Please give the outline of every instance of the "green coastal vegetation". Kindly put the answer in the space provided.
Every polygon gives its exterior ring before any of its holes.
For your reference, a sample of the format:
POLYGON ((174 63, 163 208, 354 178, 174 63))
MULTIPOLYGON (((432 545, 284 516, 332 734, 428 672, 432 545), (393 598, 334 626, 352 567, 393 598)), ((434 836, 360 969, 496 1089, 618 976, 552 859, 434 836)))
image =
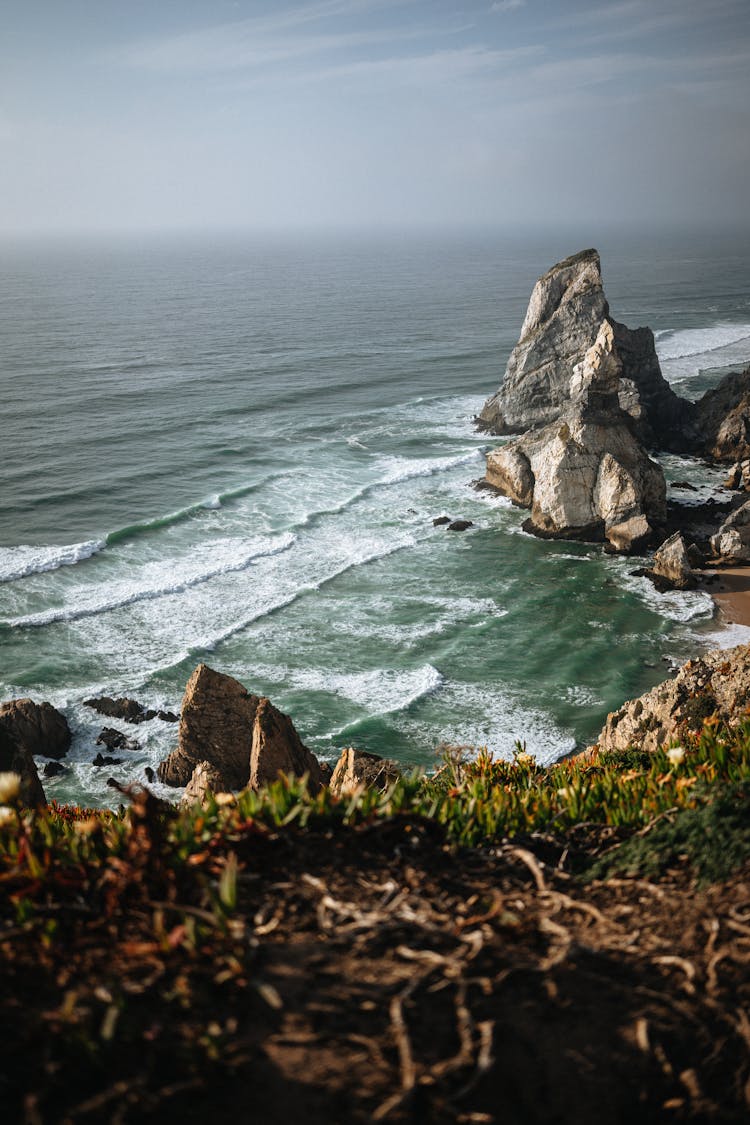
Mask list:
POLYGON ((593 752, 542 769, 520 744, 511 762, 448 748, 436 773, 404 776, 383 790, 362 787, 346 796, 308 793, 306 779, 283 778, 259 791, 208 794, 202 804, 174 807, 135 785, 124 790, 119 812, 56 805, 30 811, 17 806, 11 777, 5 774, 0 837, 2 1007, 5 1026, 15 1029, 4 1045, 0 1092, 15 1121, 171 1120, 201 1110, 221 1120, 282 1121, 289 1097, 308 1098, 311 1121, 544 1121, 590 1120, 606 1086, 613 1122, 638 1110, 645 1120, 744 1120, 748 1091, 750 912, 747 875, 750 858, 750 720, 728 728, 715 717, 667 749, 593 752), (533 1061, 519 1048, 532 1024, 536 1043, 533 1061), (526 1089, 536 1071, 541 1087, 526 1089))

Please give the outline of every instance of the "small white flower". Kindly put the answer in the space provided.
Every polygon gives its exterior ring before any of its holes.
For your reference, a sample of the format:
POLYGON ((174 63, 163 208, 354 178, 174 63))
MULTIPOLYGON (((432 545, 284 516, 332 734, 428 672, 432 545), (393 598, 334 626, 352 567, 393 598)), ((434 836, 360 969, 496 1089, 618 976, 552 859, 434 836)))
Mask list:
POLYGON ((557 795, 564 799, 568 798, 570 794, 570 790, 566 787, 564 787, 557 790, 557 795))
POLYGON ((667 750, 667 756, 671 764, 674 766, 681 764, 685 757, 685 751, 683 747, 679 746, 667 750))
POLYGON ((19 774, 15 772, 0 772, 0 805, 8 804, 14 801, 18 798, 20 792, 21 778, 19 774))
POLYGON ((16 820, 16 814, 14 810, 4 806, 0 806, 0 828, 1 828, 12 823, 16 820))

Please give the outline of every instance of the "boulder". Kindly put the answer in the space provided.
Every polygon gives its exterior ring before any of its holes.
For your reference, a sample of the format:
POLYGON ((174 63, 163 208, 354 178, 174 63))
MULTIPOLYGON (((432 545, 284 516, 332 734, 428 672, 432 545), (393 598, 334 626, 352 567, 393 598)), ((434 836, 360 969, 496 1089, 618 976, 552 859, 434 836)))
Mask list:
POLYGON ((659 547, 654 556, 652 570, 652 574, 669 588, 685 589, 692 588, 696 585, 696 579, 692 569, 687 547, 681 532, 676 532, 671 536, 659 547))
POLYGON ((449 531, 458 532, 466 530, 474 526, 473 521, 462 519, 461 519, 450 522, 445 530, 449 531))
POLYGON ((250 693, 240 682, 201 663, 192 675, 187 685, 183 701, 178 746, 157 769, 158 780, 173 786, 188 785, 198 764, 207 763, 220 778, 222 791, 235 790, 249 786, 258 788, 277 779, 280 774, 309 775, 310 791, 315 792, 328 781, 330 773, 302 743, 289 717, 276 709, 269 700, 250 693))
POLYGON ((260 700, 235 679, 201 664, 195 669, 188 682, 183 699, 177 749, 159 766, 157 772, 159 780, 171 786, 187 785, 196 766, 206 760, 226 779, 226 789, 239 789, 248 784, 255 717, 260 700))
POLYGON ((109 756, 105 756, 100 753, 98 753, 91 763, 96 767, 101 767, 107 765, 109 766, 122 764, 123 760, 122 759, 109 756))
POLYGON ((557 420, 488 454, 486 482, 522 507, 531 507, 531 518, 525 522, 524 529, 544 537, 600 541, 606 539, 616 551, 632 551, 646 544, 666 517, 666 485, 661 467, 649 458, 635 434, 630 417, 619 406, 617 389, 621 365, 611 324, 603 320, 593 344, 569 376, 569 404, 557 420))
POLYGON ((181 803, 185 805, 192 805, 198 803, 204 803, 210 793, 224 792, 229 788, 220 772, 209 761, 202 761, 197 764, 186 787, 181 803))
POLYGON ((485 404, 477 420, 480 427, 494 434, 514 434, 556 422, 569 403, 571 374, 595 342, 605 319, 611 327, 620 368, 617 394, 621 408, 631 417, 640 441, 651 447, 684 450, 695 443, 692 404, 677 397, 661 373, 652 332, 646 328, 631 330, 610 317, 609 306, 604 293, 598 251, 589 248, 557 264, 535 283, 518 343, 510 354, 502 386, 485 404))
POLYGON ((289 717, 275 708, 266 697, 259 701, 254 723, 249 782, 250 787, 256 789, 273 782, 282 774, 297 776, 308 775, 309 791, 314 794, 330 780, 330 773, 302 743, 289 717))
POLYGON ((433 519, 433 526, 437 527, 447 525, 451 522, 450 517, 446 516, 442 516, 433 519))
POLYGON ((22 746, 32 754, 60 760, 66 753, 71 743, 71 734, 66 718, 48 702, 37 703, 29 699, 24 698, 10 701, 0 705, 0 739, 4 734, 18 745, 22 746))
POLYGON ((729 515, 716 533, 710 539, 711 548, 717 556, 740 562, 750 561, 750 501, 747 501, 729 515))
POLYGON ((681 738, 687 733, 699 731, 706 719, 715 714, 728 725, 736 725, 747 720, 747 710, 750 703, 750 645, 741 645, 733 649, 713 651, 682 666, 674 678, 661 683, 637 699, 629 701, 616 711, 609 714, 606 723, 597 740, 599 750, 624 750, 632 747, 650 751, 681 738))
POLYGON ((402 775, 393 762, 371 753, 350 748, 343 750, 339 759, 334 768, 330 783, 331 792, 337 796, 346 796, 354 793, 363 788, 373 788, 383 791, 402 775))
POLYGON ((59 761, 48 761, 44 767, 43 774, 44 778, 48 778, 58 776, 65 772, 65 768, 59 761))

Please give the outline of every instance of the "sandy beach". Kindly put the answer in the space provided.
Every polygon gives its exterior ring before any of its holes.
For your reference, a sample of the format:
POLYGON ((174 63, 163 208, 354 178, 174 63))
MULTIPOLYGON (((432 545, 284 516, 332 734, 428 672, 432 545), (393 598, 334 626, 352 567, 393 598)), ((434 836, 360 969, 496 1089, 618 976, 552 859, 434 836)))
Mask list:
POLYGON ((721 568, 715 572, 718 581, 706 587, 721 610, 724 617, 728 623, 750 626, 750 566, 721 568))

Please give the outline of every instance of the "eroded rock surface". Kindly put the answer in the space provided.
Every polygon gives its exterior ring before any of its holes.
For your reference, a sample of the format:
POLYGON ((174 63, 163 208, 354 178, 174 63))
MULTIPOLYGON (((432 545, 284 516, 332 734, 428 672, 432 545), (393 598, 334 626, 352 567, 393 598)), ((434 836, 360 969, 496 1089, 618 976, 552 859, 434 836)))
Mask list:
POLYGON ((694 441, 693 405, 675 395, 661 373, 652 333, 648 328, 630 329, 611 318, 604 292, 598 251, 589 248, 557 264, 535 283, 518 343, 511 354, 501 388, 486 402, 479 416, 480 425, 493 434, 513 434, 557 421, 569 403, 571 374, 595 342, 604 320, 610 324, 620 367, 617 395, 622 409, 632 417, 639 439, 651 447, 684 449, 694 441))
POLYGON ((39 704, 29 699, 19 699, 0 704, 0 772, 13 771, 21 777, 21 800, 24 805, 37 806, 45 804, 46 800, 34 760, 35 754, 54 759, 62 758, 70 745, 71 734, 65 717, 48 703, 39 704))
POLYGON ((181 802, 186 805, 191 805, 199 802, 203 803, 209 794, 223 792, 228 788, 220 771, 207 761, 202 761, 197 764, 191 776, 181 802))
POLYGON ((629 701, 610 715, 596 742, 600 750, 624 750, 631 747, 652 751, 661 746, 677 741, 687 733, 699 731, 706 719, 715 714, 724 722, 734 726, 747 719, 747 709, 750 704, 750 645, 741 645, 730 650, 717 650, 688 662, 680 668, 675 677, 658 685, 637 699, 629 701))
POLYGON ((671 536, 659 547, 654 556, 652 570, 653 575, 664 582, 668 588, 687 589, 696 586, 696 579, 692 569, 687 546, 681 532, 676 532, 671 536))
POLYGON ((726 375, 716 388, 708 391, 696 404, 696 416, 705 455, 719 462, 739 462, 750 458, 750 366, 744 372, 726 375))
POLYGON ((614 329, 606 319, 600 325, 594 343, 568 376, 568 405, 556 421, 491 452, 487 458, 486 481, 521 507, 531 507, 531 516, 523 528, 543 536, 608 541, 617 551, 631 551, 649 542, 656 526, 666 519, 666 485, 661 467, 650 459, 635 434, 630 417, 619 407, 618 388, 622 364, 616 349, 614 329))
POLYGON ((214 781, 222 791, 236 790, 249 786, 256 788, 276 780, 281 773, 299 776, 307 773, 311 791, 315 792, 328 781, 330 773, 302 743, 290 718, 274 707, 268 699, 252 694, 238 680, 200 664, 188 681, 182 707, 178 747, 158 768, 158 779, 172 786, 188 785, 199 765, 210 767, 214 781))
POLYGON ((383 791, 400 777, 400 772, 393 762, 371 753, 351 748, 343 750, 339 759, 334 768, 330 783, 331 791, 338 796, 344 796, 355 793, 362 788, 374 788, 383 791))
POLYGON ((740 562, 750 562, 750 500, 738 508, 731 512, 716 534, 712 536, 710 541, 712 549, 717 556, 740 562))
POLYGON ((194 671, 187 684, 182 706, 178 747, 158 768, 158 779, 172 786, 187 785, 195 768, 200 762, 207 761, 225 778, 225 789, 238 789, 248 785, 254 721, 260 699, 235 679, 201 664, 194 671))

